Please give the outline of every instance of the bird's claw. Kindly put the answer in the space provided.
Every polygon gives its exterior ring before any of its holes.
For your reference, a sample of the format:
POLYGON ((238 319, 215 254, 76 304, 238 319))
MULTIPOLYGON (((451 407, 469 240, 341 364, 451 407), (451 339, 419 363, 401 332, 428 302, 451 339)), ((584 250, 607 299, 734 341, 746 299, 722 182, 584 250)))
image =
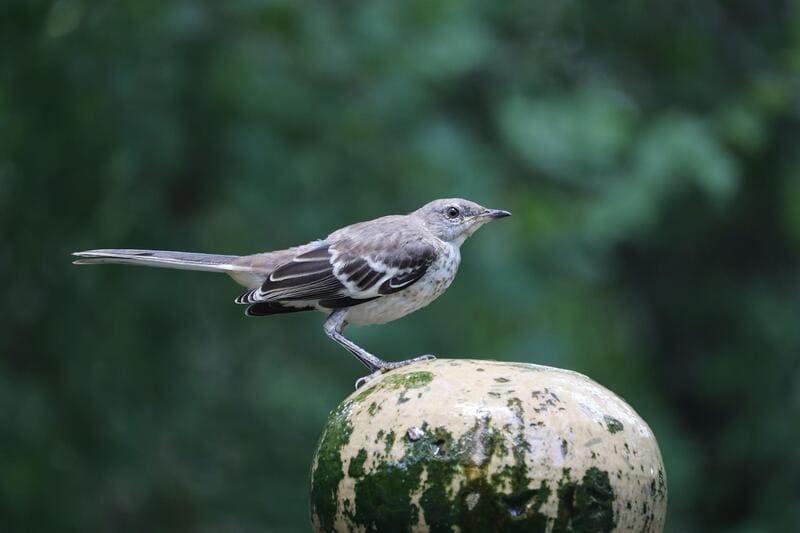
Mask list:
POLYGON ((355 388, 356 390, 360 388, 384 373, 381 369, 370 374, 357 379, 355 383, 355 388))

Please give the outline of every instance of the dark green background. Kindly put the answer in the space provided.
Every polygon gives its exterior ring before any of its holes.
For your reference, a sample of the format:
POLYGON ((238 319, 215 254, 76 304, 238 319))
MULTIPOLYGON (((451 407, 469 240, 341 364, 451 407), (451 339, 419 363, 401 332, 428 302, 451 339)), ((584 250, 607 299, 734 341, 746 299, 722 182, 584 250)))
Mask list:
POLYGON ((436 197, 459 195, 515 214, 480 231, 463 249, 464 265, 451 290, 431 307, 392 325, 351 330, 355 340, 390 359, 430 353, 543 363, 579 370, 622 395, 648 420, 659 439, 670 479, 669 531, 791 531, 800 520, 800 8, 797 1, 363 1, 297 1, 4 0, 0 6, 0 407, 0 528, 4 531, 306 531, 308 464, 328 411, 349 393, 362 368, 323 335, 318 313, 247 320, 232 300, 240 291, 226 276, 123 267, 80 268, 70 265, 69 251, 98 247, 142 247, 245 254, 305 242, 347 223, 413 209, 436 197))

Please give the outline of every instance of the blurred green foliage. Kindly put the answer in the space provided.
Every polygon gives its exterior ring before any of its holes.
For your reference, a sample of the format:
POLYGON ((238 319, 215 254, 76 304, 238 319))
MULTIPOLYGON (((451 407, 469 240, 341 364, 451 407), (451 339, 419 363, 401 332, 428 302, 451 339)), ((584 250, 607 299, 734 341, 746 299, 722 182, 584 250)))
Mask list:
POLYGON ((483 230, 464 247, 461 274, 447 294, 430 308, 391 325, 352 330, 357 342, 395 360, 424 352, 536 362, 576 369, 623 395, 650 423, 660 440, 670 480, 669 531, 791 531, 800 520, 800 88, 800 4, 790 0, 421 2, 163 1, 5 0, 0 7, 0 299, 0 529, 8 531, 306 531, 308 462, 327 414, 351 389, 361 370, 353 358, 323 336, 318 314, 246 319, 231 300, 239 291, 225 276, 144 269, 71 267, 68 252, 94 247, 138 247, 243 254, 305 242, 347 223, 414 208, 435 197, 460 196, 515 212, 513 218, 483 230))

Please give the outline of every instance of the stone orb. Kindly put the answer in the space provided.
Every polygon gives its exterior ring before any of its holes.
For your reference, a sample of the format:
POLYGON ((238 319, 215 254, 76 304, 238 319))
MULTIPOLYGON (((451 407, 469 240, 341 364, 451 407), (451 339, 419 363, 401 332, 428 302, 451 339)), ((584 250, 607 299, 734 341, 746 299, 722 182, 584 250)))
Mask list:
POLYGON ((572 531, 662 531, 665 519, 667 498, 666 477, 657 441, 645 421, 618 396, 580 373, 537 365, 479 360, 438 360, 414 364, 386 373, 350 395, 331 414, 315 454, 311 476, 311 514, 314 531, 420 531, 443 532, 572 531))

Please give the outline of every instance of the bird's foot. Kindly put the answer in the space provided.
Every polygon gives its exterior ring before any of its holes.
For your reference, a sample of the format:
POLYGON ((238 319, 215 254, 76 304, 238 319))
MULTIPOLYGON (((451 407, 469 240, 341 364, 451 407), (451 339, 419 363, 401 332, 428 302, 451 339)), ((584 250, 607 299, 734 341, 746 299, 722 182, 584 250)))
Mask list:
POLYGON ((384 373, 394 369, 406 366, 414 363, 426 361, 435 360, 436 359, 435 355, 427 354, 421 356, 402 361, 396 362, 386 362, 385 365, 380 368, 379 371, 384 373))
POLYGON ((428 354, 398 362, 384 362, 384 364, 368 375, 360 378, 355 382, 355 388, 357 389, 363 386, 369 382, 392 370, 406 366, 414 363, 433 360, 437 358, 433 355, 428 354))

